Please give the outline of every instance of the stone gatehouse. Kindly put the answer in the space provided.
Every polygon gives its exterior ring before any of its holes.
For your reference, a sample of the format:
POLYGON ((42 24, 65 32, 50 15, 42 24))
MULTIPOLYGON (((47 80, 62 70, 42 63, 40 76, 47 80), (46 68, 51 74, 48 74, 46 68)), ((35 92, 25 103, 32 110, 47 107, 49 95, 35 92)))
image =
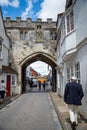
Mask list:
POLYGON ((11 58, 10 63, 13 69, 14 68, 18 73, 18 78, 17 82, 16 91, 18 93, 24 92, 25 88, 25 71, 27 66, 32 63, 36 61, 42 61, 48 64, 52 67, 52 73, 54 78, 53 79, 53 90, 56 91, 56 70, 55 68, 59 66, 57 66, 55 49, 56 47, 56 36, 57 38, 56 31, 56 22, 52 21, 52 19, 47 19, 47 21, 43 21, 40 19, 35 20, 37 21, 33 21, 29 18, 28 18, 25 20, 21 20, 21 18, 19 17, 16 18, 16 20, 11 20, 10 16, 9 18, 8 16, 4 22, 6 31, 11 40, 11 46, 12 48, 10 54, 11 58))

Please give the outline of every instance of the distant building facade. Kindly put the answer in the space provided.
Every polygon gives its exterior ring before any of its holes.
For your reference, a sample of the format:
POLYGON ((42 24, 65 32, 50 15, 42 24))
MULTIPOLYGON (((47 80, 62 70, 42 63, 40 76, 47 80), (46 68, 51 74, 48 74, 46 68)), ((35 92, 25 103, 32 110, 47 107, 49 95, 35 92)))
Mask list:
POLYGON ((34 78, 38 78, 36 77, 40 76, 40 73, 39 73, 32 68, 33 67, 28 66, 26 69, 26 77, 30 79, 34 78))

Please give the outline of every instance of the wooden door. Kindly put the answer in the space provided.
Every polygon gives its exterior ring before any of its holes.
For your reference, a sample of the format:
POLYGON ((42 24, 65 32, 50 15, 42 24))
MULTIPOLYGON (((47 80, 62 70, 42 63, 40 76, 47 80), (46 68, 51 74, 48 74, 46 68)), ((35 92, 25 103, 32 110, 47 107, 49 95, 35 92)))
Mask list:
POLYGON ((8 94, 7 92, 6 96, 10 96, 11 86, 11 75, 7 75, 7 80, 6 87, 8 91, 8 94))

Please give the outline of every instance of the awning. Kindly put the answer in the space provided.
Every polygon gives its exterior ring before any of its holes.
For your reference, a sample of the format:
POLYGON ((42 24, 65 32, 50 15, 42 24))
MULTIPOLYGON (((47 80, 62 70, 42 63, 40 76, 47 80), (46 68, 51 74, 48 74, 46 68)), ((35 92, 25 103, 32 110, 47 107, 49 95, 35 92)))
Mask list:
POLYGON ((2 72, 5 73, 18 74, 17 71, 16 71, 12 68, 10 66, 6 66, 2 65, 2 72))

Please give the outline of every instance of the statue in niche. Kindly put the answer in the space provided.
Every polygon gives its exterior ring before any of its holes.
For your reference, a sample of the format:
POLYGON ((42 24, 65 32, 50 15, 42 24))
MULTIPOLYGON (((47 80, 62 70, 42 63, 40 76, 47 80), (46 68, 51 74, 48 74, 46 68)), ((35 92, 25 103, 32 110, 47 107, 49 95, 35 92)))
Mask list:
POLYGON ((42 42, 42 33, 41 26, 39 25, 37 26, 36 37, 36 42, 42 42))

